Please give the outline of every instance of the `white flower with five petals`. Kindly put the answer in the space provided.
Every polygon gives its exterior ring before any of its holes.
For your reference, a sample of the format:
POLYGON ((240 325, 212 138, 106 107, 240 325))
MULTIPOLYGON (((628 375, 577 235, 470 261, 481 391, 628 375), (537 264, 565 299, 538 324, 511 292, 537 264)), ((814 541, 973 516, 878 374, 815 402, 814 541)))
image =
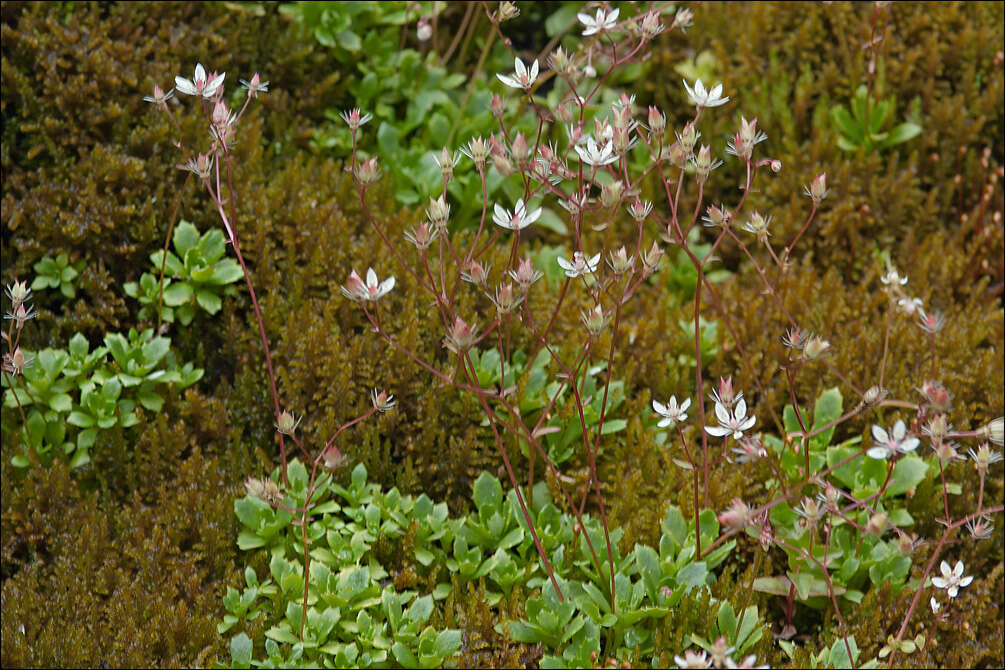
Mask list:
POLYGON ((973 580, 973 576, 963 576, 964 569, 964 565, 962 561, 957 561, 956 565, 951 569, 949 565, 946 561, 942 561, 940 567, 942 577, 936 577, 932 578, 933 585, 941 589, 946 589, 949 598, 955 598, 958 594, 958 589, 969 585, 973 580))
POLYGON ((583 162, 594 167, 598 167, 610 164, 617 161, 618 157, 613 152, 613 142, 609 140, 603 147, 598 147, 597 142, 590 136, 586 136, 586 148, 577 143, 575 150, 583 162))
POLYGON ((497 74, 497 78, 505 85, 514 88, 520 88, 527 90, 532 87, 539 73, 539 65, 538 60, 534 61, 529 71, 518 56, 515 60, 515 72, 513 76, 497 74))
POLYGON ((587 28, 582 32, 582 36, 589 36, 594 34, 612 29, 616 24, 621 9, 615 9, 609 13, 605 13, 603 9, 598 9, 594 18, 585 13, 581 13, 577 14, 579 21, 587 28))
POLYGON ((573 278, 588 274, 596 273, 601 257, 600 253, 588 258, 581 252, 578 251, 574 253, 572 263, 561 257, 557 257, 557 263, 564 270, 567 277, 573 278))
POLYGON ((498 225, 509 230, 518 231, 523 229, 535 222, 542 215, 542 209, 539 208, 528 214, 523 199, 518 199, 512 213, 497 203, 494 207, 494 212, 493 221, 498 225))
POLYGON ((712 436, 721 437, 732 434, 733 438, 738 440, 743 436, 743 432, 750 429, 756 423, 756 417, 752 416, 747 417, 746 401, 741 398, 736 401, 733 411, 731 412, 720 402, 715 402, 715 413, 720 426, 705 426, 706 432, 712 436))
POLYGON ((918 437, 906 437, 906 425, 903 420, 898 419, 889 433, 881 427, 874 424, 872 428, 872 435, 877 444, 866 452, 869 457, 879 460, 888 458, 895 453, 908 453, 915 450, 920 443, 918 437))
POLYGON ((177 91, 188 95, 201 96, 204 98, 213 98, 222 86, 225 78, 225 72, 214 77, 211 81, 207 80, 207 75, 205 70, 200 62, 196 67, 194 73, 194 77, 191 81, 180 76, 175 76, 176 88, 177 91))
POLYGON ((721 97, 723 87, 721 83, 716 85, 710 91, 706 89, 701 79, 697 79, 693 88, 684 79, 683 83, 692 103, 699 107, 714 107, 722 105, 729 101, 729 97, 721 97))
POLYGON ((652 407, 656 413, 663 417, 657 424, 660 429, 677 423, 681 423, 687 420, 686 410, 688 409, 691 403, 690 398, 686 398, 678 405, 677 400, 675 396, 671 396, 667 404, 665 405, 655 400, 652 401, 652 407))
POLYGON ((343 295, 355 302, 375 301, 390 292, 395 284, 394 276, 380 282, 373 268, 368 268, 365 284, 354 269, 349 277, 345 286, 340 287, 343 295))

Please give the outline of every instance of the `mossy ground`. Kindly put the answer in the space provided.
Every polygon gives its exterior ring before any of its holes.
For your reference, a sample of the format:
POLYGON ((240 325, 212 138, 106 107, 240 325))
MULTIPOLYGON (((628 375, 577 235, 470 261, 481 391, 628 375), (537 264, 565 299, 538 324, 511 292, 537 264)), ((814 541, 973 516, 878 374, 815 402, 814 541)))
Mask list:
MULTIPOLYGON (((387 349, 338 289, 351 268, 395 266, 367 226, 341 163, 307 148, 328 107, 346 107, 344 72, 332 71, 323 50, 265 3, 263 16, 234 5, 3 2, 3 282, 29 277, 35 261, 62 252, 86 262, 74 301, 44 290, 35 297, 40 316, 25 329, 28 347, 61 346, 77 331, 98 342, 103 332, 134 326, 137 307, 120 289, 147 269, 148 254, 162 245, 175 203, 202 230, 217 223, 207 199, 174 168, 173 126, 141 97, 201 61, 237 80, 259 70, 274 84, 243 124, 235 158, 240 205, 236 222, 261 298, 284 403, 306 416, 300 430, 308 444, 323 441, 336 425, 366 410, 370 386, 381 385, 400 400, 396 410, 352 433, 342 450, 386 485, 448 501, 454 511, 465 511, 473 478, 500 462, 475 400, 434 383, 404 356, 387 349)), ((771 137, 767 146, 784 163, 781 175, 765 180, 753 206, 773 216, 776 239, 790 239, 808 214, 801 186, 825 170, 834 189, 798 252, 784 285, 786 306, 834 344, 833 364, 862 389, 873 383, 887 305, 877 286, 876 250, 886 250, 911 277, 911 292, 946 313, 948 325, 937 341, 939 380, 953 393, 955 426, 976 427, 1001 414, 1003 403, 1002 236, 1003 92, 1001 3, 895 4, 883 54, 883 91, 897 96, 899 115, 918 97, 925 131, 917 140, 879 155, 838 150, 827 112, 863 82, 871 5, 703 4, 686 39, 674 33, 654 53, 636 103, 661 105, 673 122, 686 112, 675 66, 686 49, 713 51, 726 89, 771 137)), ((183 357, 206 369, 204 381, 131 430, 104 435, 86 468, 19 471, 9 465, 17 413, 4 409, 2 484, 3 666, 192 666, 228 658, 216 630, 224 587, 237 584, 247 558, 238 552, 232 503, 246 477, 268 471, 278 460, 263 356, 247 293, 242 291, 216 318, 170 332, 183 357)), ((626 387, 628 429, 602 453, 601 472, 613 522, 625 528, 625 543, 654 542, 666 502, 690 509, 689 478, 661 455, 638 418, 651 399, 687 390, 691 373, 676 362, 688 344, 674 334, 691 308, 646 286, 625 314, 625 326, 636 338, 614 361, 626 387)), ((717 290, 731 318, 720 326, 720 355, 708 364, 708 376, 726 374, 779 416, 786 397, 778 338, 785 325, 734 247, 726 244, 721 255, 735 275, 717 290)), ((990 541, 957 545, 975 584, 962 591, 953 625, 935 625, 927 612, 916 614, 911 630, 938 636, 939 644, 900 661, 920 666, 1002 665, 1002 523, 990 541)), ((448 601, 447 622, 473 634, 462 664, 508 666, 536 661, 535 651, 501 640, 475 597, 448 601)), ((426 299, 399 273, 399 288, 381 308, 395 337, 427 358, 446 360, 438 325, 426 299)), ((873 658, 906 609, 905 595, 873 590, 849 622, 865 658, 873 658)), ((910 396, 927 367, 927 343, 905 328, 894 330, 885 385, 896 395, 910 396)), ((738 490, 757 499, 762 465, 725 466, 713 473, 712 506, 721 510, 738 490)), ((422 215, 396 209, 379 187, 372 198, 387 229, 399 235, 422 215)), ((753 545, 741 542, 717 588, 748 584, 753 545)), ((705 610, 669 618, 660 638, 673 649, 705 610)), ((933 532, 936 497, 920 490, 910 504, 921 531, 933 532)), ((836 383, 825 374, 803 374, 795 387, 802 399, 836 383)), ((837 628, 826 614, 808 634, 829 645, 837 628)), ((714 173, 708 190, 725 193, 736 179, 727 167, 714 173)), ((737 120, 720 114, 704 135, 723 138, 737 120)), ((577 310, 556 324, 557 342, 579 329, 577 310)), ((1002 501, 1001 474, 987 486, 988 499, 1002 501)), ((967 489, 953 504, 973 510, 975 492, 967 489)), ((189 139, 204 133, 190 115, 182 128, 189 139)), ((776 600, 762 599, 770 622, 780 618, 776 600)), ((848 437, 867 428, 855 420, 842 427, 848 437)), ((576 457, 567 472, 583 471, 586 460, 576 457)), ((475 298, 468 293, 459 306, 473 311, 475 298)))

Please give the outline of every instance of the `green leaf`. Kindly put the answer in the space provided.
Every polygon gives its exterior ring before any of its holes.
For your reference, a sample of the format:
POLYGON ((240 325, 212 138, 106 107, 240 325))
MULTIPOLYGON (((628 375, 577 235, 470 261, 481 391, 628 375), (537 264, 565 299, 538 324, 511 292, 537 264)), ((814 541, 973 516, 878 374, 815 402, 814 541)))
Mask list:
POLYGON ((924 479, 929 466, 920 458, 911 453, 898 461, 891 476, 891 481, 885 493, 885 497, 900 495, 915 489, 924 479))
POLYGON ((196 298, 197 302, 204 310, 210 314, 215 314, 222 308, 222 301, 219 295, 203 288, 196 291, 196 298))
POLYGON ((248 635, 242 632, 231 639, 230 646, 232 665, 236 668, 250 668, 253 650, 253 645, 252 641, 248 635))
POLYGON ((502 488, 500 482, 494 477, 483 471, 474 484, 473 489, 473 500, 479 511, 483 516, 500 509, 502 502, 502 488))
POLYGON ((89 428, 94 426, 95 424, 94 418, 90 416, 90 415, 80 411, 72 411, 66 421, 72 425, 84 428, 89 428))
MULTIPOLYGON (((181 220, 177 225, 173 237, 173 244, 176 251, 179 256, 184 257, 190 249, 194 248, 200 243, 200 236, 198 231, 194 225, 187 221, 181 220)), ((155 264, 160 265, 156 261, 155 264)))
POLYGON ((72 406, 72 399, 68 394, 62 393, 52 396, 49 400, 49 407, 54 411, 63 413, 71 411, 72 406))
POLYGON ((192 286, 187 282, 182 282, 174 283, 169 285, 169 280, 165 278, 165 288, 163 294, 163 301, 165 305, 172 307, 176 307, 190 301, 193 294, 192 286))
POLYGON ((462 641, 461 631, 453 629, 449 629, 440 632, 437 636, 434 647, 435 653, 439 656, 444 659, 452 655, 460 648, 462 641))
POLYGON ((922 131, 922 127, 913 123, 905 122, 892 129, 887 138, 883 141, 882 146, 887 147, 894 146, 908 141, 919 135, 922 131))
MULTIPOLYGON (((838 388, 834 387, 823 392, 817 399, 814 410, 812 427, 811 431, 815 432, 824 426, 840 418, 843 406, 843 398, 838 388)), ((836 426, 833 426, 810 440, 811 449, 822 449, 830 445, 836 426)))

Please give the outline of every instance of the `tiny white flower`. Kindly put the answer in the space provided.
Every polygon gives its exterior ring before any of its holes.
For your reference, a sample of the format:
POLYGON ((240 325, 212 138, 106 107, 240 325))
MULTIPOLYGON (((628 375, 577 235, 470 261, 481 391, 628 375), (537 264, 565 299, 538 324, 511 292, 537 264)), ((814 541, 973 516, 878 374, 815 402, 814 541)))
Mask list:
POLYGON ((213 78, 212 81, 208 81, 206 71, 200 62, 196 67, 192 81, 179 76, 175 76, 176 90, 181 93, 195 96, 199 95, 205 98, 213 98, 222 86, 225 78, 225 73, 222 73, 213 78))
POLYGON ((962 561, 957 561, 956 565, 951 569, 949 565, 946 561, 942 561, 940 565, 940 570, 943 577, 936 577, 932 578, 933 585, 941 589, 946 589, 949 598, 956 598, 958 594, 958 589, 969 585, 973 580, 973 576, 963 576, 964 569, 964 565, 962 561))
POLYGON ((687 420, 686 410, 689 408, 691 402, 690 398, 686 398, 678 405, 677 400, 675 396, 671 396, 666 406, 655 400, 652 401, 652 406, 655 412, 663 417, 657 425, 660 429, 677 423, 681 423, 687 420))
POLYGON ((881 282, 885 285, 906 285, 909 279, 905 276, 901 276, 895 267, 890 266, 881 278, 881 282))
POLYGON ((582 32, 582 36, 589 36, 594 34, 612 29, 615 25, 620 12, 620 9, 615 9, 609 13, 605 13, 603 9, 598 9, 594 18, 584 13, 577 14, 579 21, 587 28, 582 32))
POLYGON ((542 209, 539 208, 528 214, 523 199, 519 199, 516 204, 512 213, 497 203, 494 207, 494 212, 493 221, 498 225, 509 230, 518 231, 523 229, 535 222, 542 215, 542 209))
POLYGON ((866 452, 869 457, 879 460, 888 458, 896 453, 908 453, 915 450, 920 443, 918 437, 906 437, 906 425, 903 420, 898 419, 890 433, 875 423, 872 428, 872 435, 877 444, 866 452))
POLYGON ((373 268, 368 268, 365 283, 353 269, 346 285, 341 287, 342 293, 349 299, 357 302, 364 301, 374 301, 382 297, 391 291, 395 284, 394 276, 380 282, 373 268))
POLYGON ((711 664, 711 660, 705 651, 701 651, 700 653, 696 653, 689 648, 683 657, 674 655, 674 660, 677 664, 678 668, 708 668, 711 664))
POLYGON ((581 252, 578 251, 574 253, 572 263, 561 257, 557 257, 557 262, 564 271, 567 277, 573 278, 588 274, 596 273, 601 257, 600 253, 588 258, 581 252))
POLYGON ((529 71, 519 57, 517 57, 514 64, 515 70, 514 76, 497 74, 497 78, 505 85, 514 88, 520 88, 527 90, 531 88, 539 73, 539 65, 538 60, 534 61, 529 71))
POLYGON ((613 154, 613 142, 609 140, 602 148, 598 147, 597 143, 592 136, 586 136, 586 148, 578 144, 574 147, 576 152, 584 163, 596 167, 607 165, 613 163, 618 160, 617 155, 613 154))
POLYGON ((933 596, 930 600, 930 605, 932 612, 936 614, 940 611, 941 607, 941 603, 939 603, 937 599, 933 596))
POLYGON ((720 426, 706 426, 705 431, 712 436, 721 437, 732 434, 733 438, 738 440, 743 436, 743 432, 750 429, 756 423, 756 416, 747 417, 746 412, 747 408, 745 400, 739 398, 736 402, 732 413, 720 402, 715 402, 715 413, 720 426))
POLYGON ((684 79, 683 83, 692 103, 699 107, 714 107, 722 105, 729 101, 729 97, 722 97, 721 95, 723 88, 722 83, 718 84, 710 90, 706 90, 705 86, 701 80, 697 79, 693 88, 684 79))

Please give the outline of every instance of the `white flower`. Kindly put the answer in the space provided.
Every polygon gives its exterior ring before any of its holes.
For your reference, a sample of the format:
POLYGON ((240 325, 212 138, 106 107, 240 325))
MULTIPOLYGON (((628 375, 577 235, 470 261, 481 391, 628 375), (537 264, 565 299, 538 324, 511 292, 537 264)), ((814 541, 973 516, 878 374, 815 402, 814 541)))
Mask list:
POLYGON ((881 278, 881 282, 886 285, 906 285, 909 279, 905 276, 901 276, 895 267, 890 266, 885 274, 881 278))
POLYGON ((527 90, 531 88, 539 73, 539 65, 538 60, 534 61, 529 72, 521 59, 518 56, 515 60, 515 76, 497 74, 497 78, 506 85, 513 88, 521 88, 527 90))
POLYGON ((519 199, 516 204, 512 213, 497 203, 494 207, 494 212, 493 221, 498 225, 509 230, 518 231, 532 224, 539 218, 543 210, 539 208, 528 214, 523 200, 519 199))
POLYGON ((949 598, 955 598, 958 594, 958 589, 969 585, 973 580, 973 576, 963 576, 964 569, 964 565, 962 561, 958 561, 952 570, 946 561, 942 561, 940 567, 942 577, 936 577, 932 578, 932 584, 938 588, 946 589, 949 598))
POLYGON ((721 437, 731 434, 738 440, 743 436, 743 432, 750 429, 756 423, 756 416, 746 417, 746 401, 739 397, 731 413, 721 402, 715 402, 715 413, 720 426, 705 427, 706 432, 712 436, 721 437))
POLYGON ((598 9, 594 18, 584 13, 577 14, 579 20, 586 28, 581 35, 588 36, 612 29, 615 25, 620 12, 620 9, 615 9, 606 15, 603 9, 598 9))
POLYGON ((933 613, 937 614, 941 610, 941 605, 933 595, 930 600, 930 606, 933 613))
POLYGON ((684 79, 683 84, 693 104, 700 107, 714 107, 722 105, 729 101, 729 97, 720 97, 723 89, 722 84, 718 84, 709 91, 706 90, 702 81, 697 78, 693 90, 684 79))
POLYGON ((572 278, 591 273, 595 273, 599 264, 602 255, 599 253, 587 259, 585 255, 580 251, 575 252, 571 263, 562 257, 558 257, 557 261, 560 266, 565 272, 566 276, 572 278))
POLYGON ((698 653, 688 649, 685 653, 684 657, 674 655, 674 660, 677 664, 678 668, 708 668, 711 664, 711 660, 705 651, 698 653))
POLYGON ((369 268, 367 272, 366 284, 353 269, 346 285, 341 287, 342 294, 354 302, 366 301, 374 301, 386 295, 395 286, 395 280, 393 276, 380 283, 374 269, 369 268))
POLYGON ((585 163, 595 167, 607 165, 617 161, 617 156, 613 154, 613 142, 609 140, 602 148, 598 147, 597 143, 592 136, 586 136, 586 148, 578 144, 574 147, 581 160, 585 163))
POLYGON ((912 298, 905 297, 898 299, 897 304, 902 313, 909 315, 913 315, 915 312, 923 309, 923 303, 921 299, 916 297, 912 298))
POLYGON ((903 420, 898 419, 890 433, 875 423, 872 428, 872 435, 877 444, 866 452, 868 456, 875 459, 885 459, 898 452, 905 454, 915 450, 920 443, 919 439, 915 437, 906 437, 906 426, 903 420))
POLYGON ((683 422, 687 420, 686 411, 689 407, 691 402, 690 398, 685 398, 679 407, 675 396, 671 396, 667 404, 664 405, 655 400, 652 401, 652 406, 655 412, 663 417, 658 424, 658 428, 663 428, 679 422, 683 422))
POLYGON ((210 81, 207 81, 207 75, 203 66, 200 62, 195 69, 193 81, 179 76, 175 76, 176 90, 181 93, 195 96, 200 95, 204 98, 213 98, 222 86, 225 78, 225 73, 219 74, 210 81))

